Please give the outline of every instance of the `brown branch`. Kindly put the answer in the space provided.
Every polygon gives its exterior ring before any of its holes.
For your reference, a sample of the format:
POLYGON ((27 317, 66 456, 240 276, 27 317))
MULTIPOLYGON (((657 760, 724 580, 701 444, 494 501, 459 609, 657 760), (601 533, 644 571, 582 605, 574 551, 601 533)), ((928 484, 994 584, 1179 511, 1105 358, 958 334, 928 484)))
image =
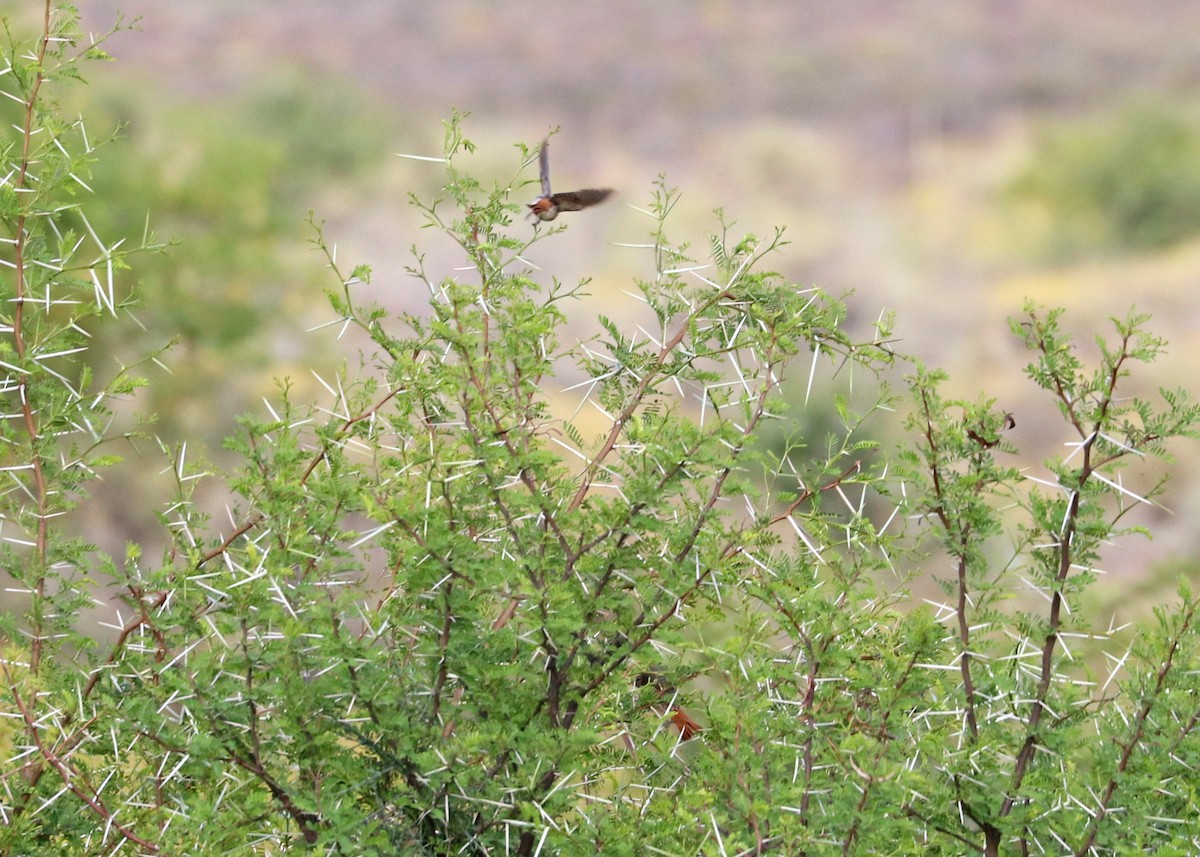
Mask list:
POLYGON ((1060 567, 1056 576, 1055 588, 1052 594, 1048 624, 1049 628, 1042 648, 1040 671, 1026 728, 1026 737, 1017 756, 1010 782, 999 813, 1000 817, 1005 817, 1010 813, 1015 803, 1017 793, 1035 753, 1038 740, 1037 735, 1053 676, 1053 658, 1057 643, 1064 601, 1062 588, 1070 569, 1072 552, 1070 546, 1074 536, 1080 502, 1081 478, 1080 485, 1073 492, 1068 508, 1066 525, 1059 544, 1060 556, 1060 567))
MULTIPOLYGON (((196 568, 200 568, 213 559, 225 553, 236 540, 263 522, 266 517, 263 513, 257 512, 250 516, 215 548, 199 559, 196 564, 196 568)), ((389 392, 373 405, 361 413, 345 420, 338 430, 339 437, 344 435, 355 425, 374 416, 386 403, 399 394, 401 388, 397 387, 389 392)), ((303 486, 318 466, 328 457, 329 451, 335 439, 331 437, 312 458, 299 480, 299 484, 303 486)))
MULTIPOLYGON (((30 466, 33 474, 37 527, 34 550, 38 566, 33 591, 33 601, 36 606, 46 597, 46 573, 48 546, 49 491, 40 450, 41 433, 37 417, 37 404, 31 400, 27 374, 19 373, 18 396, 22 421, 29 441, 30 466)), ((43 28, 36 60, 36 71, 26 100, 22 129, 22 152, 17 176, 13 186, 19 197, 29 188, 32 140, 35 130, 35 110, 41 88, 46 78, 43 68, 50 44, 52 0, 45 0, 43 7, 43 28)), ((24 321, 27 292, 25 251, 27 239, 26 223, 36 194, 24 194, 31 202, 22 206, 15 223, 13 267, 15 276, 13 321, 11 330, 14 349, 19 362, 25 362, 28 348, 25 338, 24 321)), ((35 608, 31 622, 30 671, 33 675, 39 674, 43 653, 43 611, 35 608)), ((41 760, 32 759, 21 768, 28 787, 32 792, 45 769, 41 760)), ((26 728, 34 742, 40 744, 35 725, 27 719, 26 728)))
POLYGON ((1189 606, 1176 636, 1172 641, 1165 659, 1157 673, 1153 690, 1146 696, 1132 723, 1132 731, 1127 742, 1121 748, 1121 755, 1115 770, 1108 780, 1095 812, 1091 813, 1086 835, 1074 853, 1079 857, 1091 852, 1101 825, 1107 816, 1110 802, 1118 786, 1118 781, 1125 772, 1134 753, 1144 737, 1145 729, 1156 699, 1162 694, 1167 679, 1171 671, 1183 637, 1188 631, 1195 616, 1197 602, 1193 601, 1189 606))
MULTIPOLYGON (((582 699, 602 684, 635 652, 648 643, 667 620, 674 615, 680 606, 696 593, 712 573, 711 568, 699 575, 684 593, 674 598, 674 605, 653 622, 640 638, 609 663, 579 694, 582 699)), ((685 542, 675 554, 673 560, 677 565, 690 554, 700 533, 721 496, 724 483, 733 470, 733 464, 729 464, 714 479, 708 496, 698 512, 695 525, 685 542)), ((744 447, 744 443, 751 435, 765 412, 767 398, 778 382, 767 380, 760 389, 754 411, 742 431, 742 442, 732 453, 735 462, 744 447)), ((731 540, 722 551, 721 558, 727 560, 740 553, 743 549, 741 544, 731 540)), ((765 376, 769 379, 774 376, 773 371, 767 371, 765 376)), ((634 624, 635 628, 640 625, 645 613, 634 624)), ((577 494, 576 498, 582 500, 582 495, 577 494)), ((841 483, 840 477, 835 484, 841 483)))
POLYGON ((815 489, 806 489, 782 512, 772 518, 766 523, 768 527, 785 520, 791 517, 800 505, 818 495, 837 488, 852 475, 860 470, 862 466, 862 461, 856 459, 849 467, 829 482, 815 489))
MULTIPOLYGON (((37 527, 35 551, 39 565, 34 591, 34 602, 40 602, 45 596, 45 572, 48 550, 49 493, 39 446, 41 434, 36 414, 38 407, 29 395, 28 376, 21 372, 18 382, 18 395, 22 419, 28 438, 37 507, 37 527)), ((18 195, 28 189, 32 138, 35 132, 35 110, 42 85, 46 79, 43 67, 50 41, 52 0, 45 0, 42 35, 36 61, 37 70, 25 104, 25 112, 22 129, 22 154, 17 176, 13 186, 18 195)), ((24 331, 24 311, 27 298, 25 247, 27 238, 26 227, 28 208, 26 204, 17 217, 14 244, 15 291, 12 330, 13 343, 19 362, 26 360, 27 350, 24 331)), ((30 670, 35 675, 39 672, 43 646, 40 611, 36 611, 31 631, 30 670)), ((29 193, 30 206, 37 195, 29 193)))
POLYGON ((920 813, 910 804, 903 806, 904 815, 917 819, 931 828, 956 840, 972 852, 984 854, 986 849, 955 831, 937 824, 931 818, 920 813))
MULTIPOLYGON (((934 433, 935 418, 926 390, 921 388, 921 399, 925 417, 925 439, 929 452, 929 463, 936 505, 932 511, 940 522, 948 540, 954 539, 953 551, 957 556, 957 593, 956 614, 958 633, 960 669, 964 690, 967 728, 972 741, 978 738, 977 705, 970 655, 970 624, 967 614, 969 603, 968 568, 966 550, 971 534, 971 528, 969 522, 957 533, 950 518, 942 483, 940 449, 934 433)), ((975 491, 981 491, 983 486, 980 482, 975 491)))
POLYGON ((6 663, 0 660, 0 668, 3 672, 15 705, 22 718, 28 734, 39 752, 40 758, 57 772, 65 788, 86 804, 110 827, 128 841, 153 853, 159 853, 159 847, 155 843, 140 836, 116 820, 116 815, 105 806, 98 793, 89 783, 85 774, 68 766, 59 755, 42 741, 41 730, 17 689, 16 683, 6 663))
POLYGON ((815 771, 815 756, 814 749, 816 734, 816 718, 815 714, 817 681, 820 669, 820 660, 816 656, 811 640, 808 635, 802 633, 801 638, 805 647, 809 667, 806 679, 804 698, 801 703, 801 717, 807 732, 803 746, 804 789, 800 804, 800 821, 806 828, 809 824, 809 813, 811 806, 813 776, 815 771))
MULTIPOLYGON (((894 709, 894 698, 888 705, 884 706, 877 733, 878 747, 872 762, 872 773, 865 774, 866 782, 861 789, 861 795, 855 811, 856 817, 843 841, 842 851, 845 856, 854 853, 854 846, 861 829, 861 821, 874 785, 879 781, 874 772, 882 762, 891 737, 887 728, 894 709)), ((894 694, 898 697, 912 676, 917 664, 917 654, 913 652, 902 674, 893 685, 894 694)))
MULTIPOLYGON (((506 451, 512 460, 518 460, 519 456, 510 436, 510 429, 505 427, 494 406, 494 397, 485 378, 478 371, 469 349, 460 348, 459 353, 465 360, 469 379, 479 395, 485 412, 496 434, 504 445, 506 451)), ((538 484, 529 468, 521 467, 518 475, 530 496, 538 500, 541 505, 540 513, 545 524, 554 534, 564 554, 569 554, 570 546, 559 526, 553 509, 545 503, 546 493, 543 487, 538 484)), ((476 443, 482 446, 483 441, 470 418, 470 407, 464 399, 463 404, 464 419, 472 431, 472 436, 476 443)), ((454 314, 461 333, 462 324, 456 308, 454 314)), ((490 364, 490 356, 485 354, 485 370, 490 364)))
POLYGON ((439 720, 441 711, 442 693, 449 674, 449 669, 447 657, 453 620, 453 616, 451 596, 453 588, 453 582, 449 581, 444 588, 443 603, 443 621, 438 640, 438 647, 440 654, 435 682, 432 690, 431 719, 435 722, 439 720))
POLYGON ((1027 725, 1026 737, 1018 753, 1012 776, 999 813, 1000 817, 1008 816, 1014 806, 1018 792, 1035 753, 1038 740, 1037 735, 1053 675, 1053 658, 1057 643, 1065 601, 1061 592, 1071 569, 1073 553, 1072 548, 1082 501, 1082 491, 1095 469, 1092 457, 1094 446, 1111 404, 1122 365, 1127 356, 1128 336, 1123 340, 1121 355, 1113 364, 1109 374, 1107 387, 1098 409, 1094 428, 1086 433, 1075 418, 1071 419, 1083 438, 1081 445, 1083 457, 1076 484, 1072 490, 1063 531, 1058 539, 1059 561, 1048 621, 1049 629, 1042 649, 1040 672, 1027 725))
POLYGON ((231 752, 229 757, 232 762, 260 780, 283 809, 296 823, 307 844, 313 844, 318 840, 321 818, 315 813, 303 809, 296 804, 289 794, 269 773, 258 759, 252 756, 246 758, 235 752, 231 752))
POLYGON ((568 513, 576 511, 582 504, 588 493, 596 472, 615 447, 626 424, 634 413, 665 362, 666 358, 684 339, 695 314, 692 314, 680 324, 679 328, 673 337, 663 344, 656 359, 656 364, 652 369, 645 372, 644 376, 630 396, 629 401, 614 421, 609 433, 600 449, 587 465, 579 488, 566 509, 568 513))

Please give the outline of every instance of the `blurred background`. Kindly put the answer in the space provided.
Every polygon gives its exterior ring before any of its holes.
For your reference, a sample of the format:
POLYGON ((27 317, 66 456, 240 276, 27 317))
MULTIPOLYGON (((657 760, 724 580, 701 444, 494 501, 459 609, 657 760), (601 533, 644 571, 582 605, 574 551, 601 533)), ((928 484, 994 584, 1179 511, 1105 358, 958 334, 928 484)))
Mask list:
MULTIPOLYGON (((850 295, 852 325, 864 334, 883 312, 896 312, 899 349, 950 371, 953 394, 971 399, 986 391, 1017 418, 1011 437, 1029 468, 1070 440, 1055 410, 1022 375, 1025 359, 1006 323, 1027 298, 1064 307, 1083 349, 1131 306, 1154 314, 1153 328, 1172 343, 1169 355, 1141 378, 1141 390, 1198 385, 1192 368, 1200 357, 1200 4, 1187 0, 1132 4, 1118 0, 808 0, 802 2, 595 3, 368 0, 91 0, 81 5, 87 27, 102 33, 119 18, 137 25, 107 44, 118 63, 90 68, 90 85, 72 92, 95 137, 120 126, 121 143, 102 152, 96 171, 101 235, 140 235, 147 221, 160 238, 177 242, 167 253, 138 259, 131 279, 142 291, 141 325, 106 331, 107 348, 124 359, 180 336, 141 407, 160 416, 155 431, 218 462, 235 415, 277 397, 276 377, 291 376, 298 402, 324 396, 309 367, 329 372, 348 356, 332 328, 310 330, 333 318, 321 290, 337 286, 310 245, 305 213, 315 211, 346 270, 363 261, 376 271, 372 297, 399 309, 420 310, 427 294, 403 269, 416 243, 439 275, 460 263, 445 240, 422 230, 405 196, 431 197, 441 184, 440 166, 396 156, 440 154, 443 122, 455 109, 471 112, 465 132, 480 148, 466 167, 484 182, 507 181, 519 161, 516 142, 534 144, 555 126, 552 165, 556 188, 612 185, 619 196, 569 223, 567 234, 538 246, 537 265, 565 282, 591 275, 593 301, 634 304, 623 291, 652 270, 645 252, 616 245, 645 241, 651 223, 642 212, 658 173, 683 192, 668 235, 702 248, 719 206, 740 231, 765 235, 784 224, 791 243, 771 265, 798 283, 850 295)), ((1138 517, 1157 539, 1125 541, 1105 557, 1114 604, 1136 589, 1162 594, 1180 571, 1194 569, 1200 502, 1196 447, 1181 445, 1167 507, 1138 517)), ((150 504, 122 502, 121 495, 159 490, 130 477, 108 476, 94 537, 120 555, 123 541, 159 539, 150 504)), ((155 447, 143 450, 146 474, 165 464, 155 447)), ((37 4, 8 4, 18 20, 37 4)))

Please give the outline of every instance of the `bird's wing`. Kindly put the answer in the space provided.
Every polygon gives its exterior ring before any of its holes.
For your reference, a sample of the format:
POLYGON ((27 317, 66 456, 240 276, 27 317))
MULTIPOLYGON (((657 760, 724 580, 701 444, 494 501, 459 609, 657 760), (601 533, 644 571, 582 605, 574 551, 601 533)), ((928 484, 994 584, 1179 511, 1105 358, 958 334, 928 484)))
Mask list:
POLYGON ((603 201, 614 192, 610 187, 600 189, 585 189, 577 191, 559 193, 554 195, 554 200, 558 208, 565 211, 574 211, 595 205, 603 201))
POLYGON ((541 187, 543 196, 547 197, 551 195, 551 189, 549 175, 548 146, 548 138, 542 142, 539 154, 540 176, 541 187))

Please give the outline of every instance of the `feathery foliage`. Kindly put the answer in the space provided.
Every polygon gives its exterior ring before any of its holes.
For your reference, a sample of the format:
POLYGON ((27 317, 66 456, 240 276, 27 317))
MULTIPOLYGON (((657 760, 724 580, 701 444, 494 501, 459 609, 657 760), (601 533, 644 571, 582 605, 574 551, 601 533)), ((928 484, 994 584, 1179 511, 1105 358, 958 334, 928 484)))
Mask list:
POLYGON ((660 181, 651 196, 637 326, 602 318, 598 337, 578 344, 562 336, 582 286, 546 285, 527 261, 529 248, 562 232, 519 223, 526 148, 510 181, 486 188, 460 166, 471 145, 457 115, 446 124, 443 196, 418 204, 432 230, 456 242, 463 267, 441 274, 415 249, 410 275, 430 294, 425 313, 395 315, 358 297, 372 279, 368 265, 344 272, 319 225, 314 240, 332 267, 334 324, 361 331, 370 345, 366 371, 325 379, 328 402, 293 402, 285 382, 266 419, 246 417, 231 444, 244 465, 223 479, 234 496, 230 522, 208 521, 193 498, 204 471, 175 452, 176 499, 162 514, 172 547, 154 562, 133 546, 119 563, 72 537, 65 524, 106 455, 108 400, 136 386, 124 370, 102 385, 72 364, 97 317, 122 309, 109 277, 125 257, 92 234, 76 200, 92 150, 79 122, 61 122, 46 94, 84 55, 70 10, 47 4, 46 31, 32 48, 10 47, 2 83, 26 116, 6 146, 4 290, 3 561, 13 599, 1 618, 0 855, 201 853, 466 854, 1187 853, 1200 843, 1200 808, 1190 778, 1198 760, 1196 596, 1185 586, 1148 629, 1108 628, 1082 609, 1105 543, 1126 533, 1162 487, 1138 490, 1140 462, 1194 431, 1199 413, 1182 390, 1129 399, 1125 379, 1162 351, 1140 315, 1119 320, 1090 362, 1059 328, 1059 313, 1029 306, 1012 327, 1029 352, 1028 377, 1058 404, 1071 453, 1028 475, 1010 466, 1012 418, 988 402, 944 399, 944 373, 917 365, 908 381, 907 444, 893 457, 867 434, 903 405, 881 381, 877 401, 858 414, 834 400, 839 429, 826 438, 794 437, 775 455, 756 442, 766 422, 790 419, 784 379, 878 371, 896 362, 883 324, 862 342, 847 331, 845 303, 766 268, 783 237, 732 239, 723 220, 699 259, 666 234, 677 193, 660 181), (945 599, 916 607, 905 590, 913 575, 937 576, 945 599), (96 603, 115 613, 106 635, 90 635, 79 613, 96 603))

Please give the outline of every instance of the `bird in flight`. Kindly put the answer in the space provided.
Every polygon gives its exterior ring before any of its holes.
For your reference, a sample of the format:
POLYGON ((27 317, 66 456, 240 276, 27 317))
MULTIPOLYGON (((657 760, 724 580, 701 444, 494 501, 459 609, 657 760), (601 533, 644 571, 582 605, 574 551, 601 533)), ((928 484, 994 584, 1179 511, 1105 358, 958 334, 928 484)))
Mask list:
POLYGON ((542 221, 553 221, 561 211, 577 211, 600 203, 613 193, 612 188, 590 189, 552 194, 549 177, 548 139, 541 144, 539 156, 540 176, 542 195, 529 205, 531 216, 542 221))

